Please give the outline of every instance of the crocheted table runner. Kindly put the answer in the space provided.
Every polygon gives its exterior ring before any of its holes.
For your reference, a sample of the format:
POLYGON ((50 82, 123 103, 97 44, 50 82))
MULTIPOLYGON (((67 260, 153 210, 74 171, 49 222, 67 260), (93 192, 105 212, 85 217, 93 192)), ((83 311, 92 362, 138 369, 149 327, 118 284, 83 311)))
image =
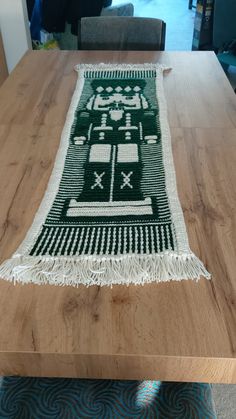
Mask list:
POLYGON ((177 193, 166 107, 163 89, 163 66, 150 64, 140 65, 99 65, 77 65, 78 80, 68 114, 54 168, 46 193, 31 228, 24 241, 13 256, 0 267, 0 277, 17 282, 42 284, 46 283, 62 285, 84 285, 141 284, 153 281, 162 281, 188 279, 199 279, 201 275, 210 278, 209 274, 196 256, 190 251, 182 212, 177 193))

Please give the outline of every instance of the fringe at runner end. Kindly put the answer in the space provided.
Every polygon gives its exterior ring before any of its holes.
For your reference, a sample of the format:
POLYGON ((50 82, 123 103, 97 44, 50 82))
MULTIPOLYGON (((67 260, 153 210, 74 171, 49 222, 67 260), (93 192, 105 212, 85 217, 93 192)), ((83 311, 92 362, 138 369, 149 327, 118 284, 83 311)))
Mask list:
POLYGON ((54 257, 36 257, 16 255, 2 264, 0 268, 0 277, 10 282, 25 284, 33 283, 41 285, 46 284, 64 286, 72 286, 77 287, 80 285, 88 286, 93 285, 101 286, 124 285, 134 284, 135 285, 142 285, 153 282, 167 282, 173 280, 179 281, 185 279, 199 280, 201 276, 210 280, 211 276, 202 263, 193 253, 185 254, 180 254, 173 252, 165 252, 161 254, 147 255, 127 255, 124 257, 106 257, 96 258, 91 256, 86 258, 54 257))

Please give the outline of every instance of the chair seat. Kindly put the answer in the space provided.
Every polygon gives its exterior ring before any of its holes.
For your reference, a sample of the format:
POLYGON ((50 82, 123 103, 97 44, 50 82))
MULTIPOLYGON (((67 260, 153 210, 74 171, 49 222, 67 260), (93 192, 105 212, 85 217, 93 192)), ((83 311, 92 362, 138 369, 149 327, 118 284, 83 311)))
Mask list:
POLYGON ((236 55, 234 55, 228 52, 224 53, 221 53, 217 54, 217 57, 219 61, 223 64, 229 65, 236 66, 236 55))
POLYGON ((116 419, 129 418, 147 418, 164 419, 168 418, 183 419, 216 419, 212 398, 212 392, 210 384, 188 383, 167 383, 156 381, 129 381, 107 380, 62 379, 46 378, 32 378, 6 377, 0 379, 0 418, 30 418, 34 419, 43 418, 62 419, 66 418, 71 419, 90 419, 112 418, 116 419))

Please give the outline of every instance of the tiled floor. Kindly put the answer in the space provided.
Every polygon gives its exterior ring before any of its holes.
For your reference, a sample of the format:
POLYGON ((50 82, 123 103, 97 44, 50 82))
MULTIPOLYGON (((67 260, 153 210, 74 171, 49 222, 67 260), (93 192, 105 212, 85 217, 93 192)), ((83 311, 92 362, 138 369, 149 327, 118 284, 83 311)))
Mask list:
POLYGON ((212 388, 214 402, 215 404, 215 408, 217 415, 218 419, 235 419, 236 417, 236 385, 235 385, 214 384, 212 388))

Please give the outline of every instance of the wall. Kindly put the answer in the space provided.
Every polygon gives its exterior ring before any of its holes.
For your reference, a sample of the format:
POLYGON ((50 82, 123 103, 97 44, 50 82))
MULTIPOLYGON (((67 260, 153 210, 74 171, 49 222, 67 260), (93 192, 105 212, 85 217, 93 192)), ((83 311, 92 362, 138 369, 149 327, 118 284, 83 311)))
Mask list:
POLYGON ((6 63, 5 54, 2 41, 1 32, 0 33, 0 87, 3 82, 4 82, 8 75, 8 72, 6 63))
POLYGON ((8 69, 10 73, 24 54, 31 46, 30 35, 28 21, 26 4, 26 0, 0 0, 0 26, 6 58, 8 69))

